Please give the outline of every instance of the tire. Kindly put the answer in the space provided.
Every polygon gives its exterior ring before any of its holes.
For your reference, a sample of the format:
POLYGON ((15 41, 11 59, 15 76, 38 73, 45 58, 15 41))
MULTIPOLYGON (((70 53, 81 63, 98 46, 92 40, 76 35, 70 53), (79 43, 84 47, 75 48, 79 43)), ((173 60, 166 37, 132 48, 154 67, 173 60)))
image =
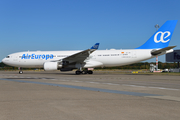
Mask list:
POLYGON ((75 71, 76 75, 80 75, 81 73, 81 71, 76 71, 76 73, 75 71))
POLYGON ((88 73, 89 74, 93 74, 93 71, 89 70, 88 73))
POLYGON ((87 74, 89 72, 87 71, 82 71, 82 74, 87 74))

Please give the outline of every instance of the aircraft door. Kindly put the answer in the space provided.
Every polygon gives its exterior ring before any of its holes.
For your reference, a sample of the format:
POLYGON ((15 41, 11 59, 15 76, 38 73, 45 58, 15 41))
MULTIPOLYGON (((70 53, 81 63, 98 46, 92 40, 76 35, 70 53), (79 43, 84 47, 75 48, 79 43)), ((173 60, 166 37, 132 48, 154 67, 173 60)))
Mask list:
POLYGON ((136 52, 137 51, 132 51, 132 58, 136 58, 137 57, 136 52))
POLYGON ((14 62, 17 62, 18 60, 18 56, 12 56, 14 62))

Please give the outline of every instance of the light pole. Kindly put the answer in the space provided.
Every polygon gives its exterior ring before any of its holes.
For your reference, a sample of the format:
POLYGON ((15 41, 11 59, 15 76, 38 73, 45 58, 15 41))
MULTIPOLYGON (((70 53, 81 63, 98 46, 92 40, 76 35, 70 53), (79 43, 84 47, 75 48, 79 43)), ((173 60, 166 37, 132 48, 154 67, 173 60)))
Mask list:
POLYGON ((155 25, 156 31, 159 29, 159 25, 157 24, 155 25))
MULTIPOLYGON (((158 56, 156 56, 156 68, 158 71, 158 56)), ((156 31, 159 29, 159 25, 157 24, 155 25, 156 31)))

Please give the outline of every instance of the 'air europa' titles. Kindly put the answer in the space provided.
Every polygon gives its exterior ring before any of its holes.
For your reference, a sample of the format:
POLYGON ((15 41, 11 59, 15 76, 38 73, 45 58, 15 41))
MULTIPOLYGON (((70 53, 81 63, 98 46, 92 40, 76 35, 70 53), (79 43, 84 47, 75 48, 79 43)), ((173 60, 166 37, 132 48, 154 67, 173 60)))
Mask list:
POLYGON ((28 55, 30 54, 23 54, 21 58, 22 59, 45 59, 45 60, 49 59, 53 59, 53 54, 45 54, 47 55, 44 54, 40 55, 32 54, 28 55))

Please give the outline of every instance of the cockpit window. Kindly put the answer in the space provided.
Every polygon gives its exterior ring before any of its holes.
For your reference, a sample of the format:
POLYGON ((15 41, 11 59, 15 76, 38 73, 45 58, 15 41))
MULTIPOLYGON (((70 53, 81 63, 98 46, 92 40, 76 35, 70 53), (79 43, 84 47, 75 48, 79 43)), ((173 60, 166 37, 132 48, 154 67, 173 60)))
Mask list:
POLYGON ((10 58, 10 56, 6 56, 6 58, 10 58))

